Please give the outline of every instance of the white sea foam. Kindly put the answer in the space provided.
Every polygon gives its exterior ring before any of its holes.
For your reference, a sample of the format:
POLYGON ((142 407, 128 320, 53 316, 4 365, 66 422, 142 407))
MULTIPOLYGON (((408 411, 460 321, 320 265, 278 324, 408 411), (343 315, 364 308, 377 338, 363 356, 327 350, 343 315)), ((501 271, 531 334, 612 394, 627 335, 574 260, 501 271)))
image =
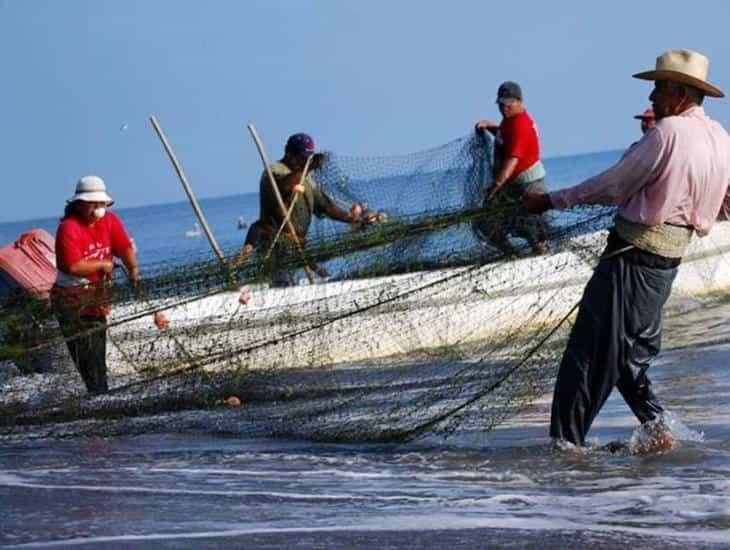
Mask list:
MULTIPOLYGON (((535 531, 580 530, 590 529, 595 526, 577 521, 556 520, 549 518, 527 518, 513 517, 491 518, 463 517, 446 514, 435 514, 426 516, 380 517, 376 519, 355 524, 338 524, 321 527, 317 526, 274 527, 253 525, 236 529, 167 533, 131 534, 112 536, 94 536, 42 541, 7 546, 7 548, 40 548, 73 545, 98 545, 116 543, 125 543, 161 541, 178 541, 182 544, 189 540, 237 538, 248 535, 277 534, 301 534, 351 532, 373 533, 383 531, 404 531, 459 530, 485 528, 516 529, 535 531)), ((689 544, 693 542, 716 543, 727 543, 727 534, 725 530, 679 531, 659 528, 651 531, 652 536, 685 541, 689 544)), ((646 529, 627 526, 609 525, 602 525, 599 531, 643 535, 649 534, 646 529)))
POLYGON ((433 498, 413 496, 405 494, 379 495, 363 495, 344 493, 303 493, 274 491, 230 490, 223 491, 217 490, 173 489, 158 487, 69 484, 67 485, 31 482, 21 477, 9 475, 0 475, 0 486, 7 486, 22 487, 47 490, 100 492, 105 493, 137 493, 159 495, 183 495, 244 498, 251 497, 294 501, 298 500, 311 501, 381 501, 385 502, 400 501, 420 502, 433 501, 433 498))

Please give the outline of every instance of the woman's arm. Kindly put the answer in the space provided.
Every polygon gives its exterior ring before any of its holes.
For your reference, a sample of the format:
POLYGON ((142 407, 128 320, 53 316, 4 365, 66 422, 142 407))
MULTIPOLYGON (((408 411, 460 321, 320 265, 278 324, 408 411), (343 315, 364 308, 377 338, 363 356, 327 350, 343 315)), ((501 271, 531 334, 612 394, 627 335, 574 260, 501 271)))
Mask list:
POLYGON ((82 259, 68 267, 68 274, 77 277, 83 277, 100 272, 106 275, 110 275, 114 268, 113 262, 109 260, 92 260, 82 259))
POLYGON ((129 279, 135 287, 138 283, 139 285, 140 276, 136 252, 132 245, 119 255, 119 257, 127 270, 129 279))

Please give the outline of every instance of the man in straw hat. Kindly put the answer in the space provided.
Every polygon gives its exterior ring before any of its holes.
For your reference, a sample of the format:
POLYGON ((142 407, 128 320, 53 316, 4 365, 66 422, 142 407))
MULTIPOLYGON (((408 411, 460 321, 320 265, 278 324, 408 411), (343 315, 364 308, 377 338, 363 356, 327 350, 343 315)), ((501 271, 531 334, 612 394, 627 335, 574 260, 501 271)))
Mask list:
MULTIPOLYGON (((109 286, 114 267, 113 256, 119 257, 125 266, 131 283, 136 287, 141 282, 135 248, 120 219, 108 209, 114 202, 107 192, 104 181, 99 176, 84 176, 77 183, 75 193, 67 202, 64 214, 56 233, 56 251, 58 274, 52 293, 54 308, 72 358, 89 392, 93 394, 108 392, 106 357, 106 347, 107 317, 110 313, 109 286)), ((170 325, 165 316, 159 312, 154 315, 155 323, 160 330, 170 325)))
MULTIPOLYGON (((655 126, 656 120, 652 107, 648 107, 641 115, 636 115, 632 118, 640 120, 640 126, 642 135, 645 135, 649 130, 655 126)), ((624 153, 623 156, 627 155, 640 141, 634 141, 624 153)))
POLYGON ((616 164, 604 172, 573 187, 550 193, 527 193, 523 203, 531 212, 542 212, 551 208, 565 209, 581 204, 615 205, 618 211, 601 259, 585 289, 574 326, 562 359, 554 391, 550 436, 581 446, 594 419, 615 386, 649 434, 654 434, 652 450, 668 450, 676 444, 662 420, 663 409, 652 391, 646 370, 660 349, 663 306, 668 297, 679 265, 693 234, 706 235, 716 219, 727 219, 730 214, 730 138, 722 126, 708 117, 701 106, 705 96, 724 97, 723 92, 707 81, 709 62, 705 56, 690 50, 669 50, 657 58, 656 69, 635 74, 635 78, 654 81, 654 88, 649 98, 657 121, 654 130, 649 132, 616 164))

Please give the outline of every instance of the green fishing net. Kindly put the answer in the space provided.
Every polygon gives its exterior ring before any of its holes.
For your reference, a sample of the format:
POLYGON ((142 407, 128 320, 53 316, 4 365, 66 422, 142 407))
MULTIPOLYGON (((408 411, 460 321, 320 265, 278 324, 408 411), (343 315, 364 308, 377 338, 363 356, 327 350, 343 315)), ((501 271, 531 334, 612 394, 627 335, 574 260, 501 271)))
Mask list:
POLYGON ((6 381, 0 395, 1 422, 6 434, 21 434, 44 426, 44 434, 107 432, 116 421, 125 421, 126 431, 173 411, 218 411, 235 420, 237 432, 336 441, 402 441, 430 434, 449 434, 461 429, 487 432, 548 389, 556 371, 575 305, 599 254, 614 213, 611 208, 589 207, 545 215, 540 221, 550 253, 536 256, 522 229, 533 222, 516 199, 499 195, 485 204, 481 190, 492 184, 492 137, 480 135, 458 139, 443 146, 410 155, 365 158, 329 154, 327 163, 311 175, 342 209, 355 202, 380 215, 378 222, 362 227, 316 218, 300 251, 283 237, 274 247, 260 247, 244 262, 237 262, 239 247, 227 250, 224 264, 212 256, 165 258, 145 267, 143 286, 131 289, 120 273, 103 299, 111 303, 107 342, 110 393, 88 397, 64 343, 77 335, 61 333, 54 311, 46 303, 17 296, 5 299, 0 333, 0 359, 26 373, 6 381), (302 283, 288 288, 270 288, 273 254, 277 266, 302 283), (151 320, 155 311, 164 311, 172 325, 157 331, 151 320), (222 399, 234 394, 244 403, 234 410, 226 408, 222 399), (304 268, 324 274, 309 285, 304 268), (247 306, 238 301, 243 286, 252 296, 247 306))

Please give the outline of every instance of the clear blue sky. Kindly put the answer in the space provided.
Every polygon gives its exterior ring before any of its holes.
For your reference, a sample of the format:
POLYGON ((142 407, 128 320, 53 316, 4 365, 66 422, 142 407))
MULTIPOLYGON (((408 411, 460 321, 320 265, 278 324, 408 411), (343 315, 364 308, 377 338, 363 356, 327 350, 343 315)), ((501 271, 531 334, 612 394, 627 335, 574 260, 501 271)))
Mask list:
MULTIPOLYGON (((161 1, 145 0, 0 0, 0 162, 2 194, 0 222, 59 214, 78 177, 92 172, 105 178, 120 207, 181 200, 185 197, 147 119, 155 113, 166 131, 196 192, 203 198, 255 191, 261 166, 244 126, 254 121, 272 157, 279 157, 286 136, 297 131, 310 131, 321 148, 357 155, 396 154, 437 145, 469 132, 476 118, 499 119, 492 99, 501 80, 518 80, 524 87, 526 103, 540 126, 544 157, 623 148, 638 136, 638 126, 630 117, 646 108, 650 84, 629 78, 632 73, 653 67, 656 56, 667 48, 684 47, 700 50, 711 58, 710 80, 730 93, 730 42, 727 37, 730 2, 523 1, 519 2, 392 0, 319 0, 161 1)), ((730 101, 707 100, 709 114, 730 127, 730 101)))

